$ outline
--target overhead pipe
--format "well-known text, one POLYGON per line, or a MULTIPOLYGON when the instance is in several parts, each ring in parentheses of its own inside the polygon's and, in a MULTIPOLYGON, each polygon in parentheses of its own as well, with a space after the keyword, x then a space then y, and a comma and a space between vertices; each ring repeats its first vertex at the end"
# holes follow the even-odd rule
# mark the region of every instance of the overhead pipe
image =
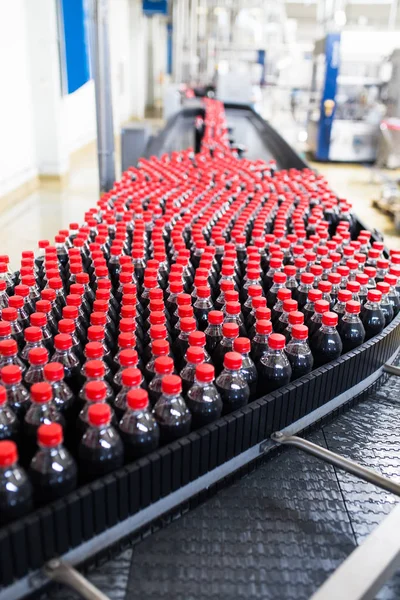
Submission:
POLYGON ((113 121, 109 41, 109 0, 87 0, 90 56, 91 69, 95 85, 96 116, 97 128, 97 143, 99 178, 100 192, 107 192, 113 187, 115 180, 115 154, 113 121))

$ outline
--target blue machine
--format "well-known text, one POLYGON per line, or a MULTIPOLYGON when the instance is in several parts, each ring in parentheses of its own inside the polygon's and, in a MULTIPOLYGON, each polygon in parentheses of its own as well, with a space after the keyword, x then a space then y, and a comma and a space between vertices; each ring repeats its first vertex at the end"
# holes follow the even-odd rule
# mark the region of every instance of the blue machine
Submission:
POLYGON ((314 49, 310 104, 307 121, 307 128, 309 148, 316 159, 321 161, 370 162, 375 161, 380 117, 379 109, 379 90, 378 63, 369 62, 362 53, 355 48, 351 54, 345 55, 343 50, 345 33, 332 33, 317 42, 314 49))

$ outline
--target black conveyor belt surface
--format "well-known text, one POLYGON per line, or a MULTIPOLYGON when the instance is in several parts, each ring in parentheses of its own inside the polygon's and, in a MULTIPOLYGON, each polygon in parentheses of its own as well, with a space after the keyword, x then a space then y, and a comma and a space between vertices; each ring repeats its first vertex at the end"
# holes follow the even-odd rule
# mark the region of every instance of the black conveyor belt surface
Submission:
MULTIPOLYGON (((352 551, 382 520, 394 508, 395 497, 294 449, 285 449, 254 472, 221 491, 211 499, 165 528, 152 535, 116 560, 98 569, 91 575, 91 579, 114 600, 155 600, 161 598, 172 600, 234 599, 239 598, 285 600, 306 600, 352 551), (121 589, 127 583, 126 593, 121 589), (131 566, 128 559, 132 551, 131 566)), ((400 378, 392 377, 366 400, 310 436, 315 441, 373 468, 390 477, 396 477, 400 470, 400 378)), ((400 577, 396 577, 379 592, 378 600, 393 600, 400 597, 400 577)), ((72 593, 52 592, 51 599, 73 598, 72 593)))

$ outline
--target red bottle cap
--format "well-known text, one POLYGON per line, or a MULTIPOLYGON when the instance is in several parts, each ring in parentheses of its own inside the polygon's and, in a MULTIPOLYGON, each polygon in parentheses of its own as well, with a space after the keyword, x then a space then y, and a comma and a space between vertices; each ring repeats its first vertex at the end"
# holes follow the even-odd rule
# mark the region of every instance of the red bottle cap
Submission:
POLYGON ((284 300, 283 305, 283 311, 289 313, 293 311, 296 311, 298 307, 298 304, 296 300, 290 298, 286 300, 284 300))
POLYGON ((76 294, 70 294, 66 296, 66 302, 68 306, 74 306, 79 308, 80 307, 82 303, 82 299, 80 295, 76 294))
POLYGON ((18 458, 17 446, 14 442, 6 440, 0 442, 0 467, 8 467, 12 465, 17 462, 18 458))
POLYGON ((182 332, 184 332, 188 333, 196 330, 196 322, 194 318, 192 317, 186 317, 180 319, 180 328, 182 332))
POLYGON ((169 353, 169 344, 167 340, 163 339, 157 339, 152 342, 151 347, 152 352, 153 356, 167 356, 169 353))
POLYGON ((306 340, 308 337, 308 327, 302 324, 297 324, 292 326, 292 338, 298 339, 301 340, 306 340))
POLYGON ((256 321, 265 320, 270 320, 271 318, 271 311, 269 308, 265 307, 259 307, 261 308, 257 309, 255 313, 256 321))
POLYGON ((248 293, 249 297, 253 299, 262 295, 262 287, 258 285, 252 285, 248 287, 248 293))
POLYGON ((56 294, 54 290, 50 288, 45 288, 47 289, 42 290, 41 294, 41 298, 46 301, 52 302, 55 300, 56 296, 56 294))
POLYGON ((239 327, 236 323, 232 323, 228 322, 230 323, 224 323, 222 329, 223 335, 228 338, 231 339, 236 338, 239 334, 239 327))
POLYGON ((204 348, 206 344, 206 337, 204 332, 200 331, 195 331, 190 333, 188 337, 189 345, 189 346, 196 347, 204 348))
POLYGON ((14 309, 22 308, 24 305, 24 301, 23 297, 18 295, 14 295, 9 298, 9 307, 16 308, 14 309))
POLYGON ((285 345, 285 337, 280 334, 274 333, 269 336, 268 341, 268 345, 270 349, 277 350, 284 349, 285 345))
POLYGON ((235 290, 230 290, 226 292, 225 291, 224 297, 225 295, 225 302, 227 303, 234 302, 238 302, 239 296, 238 292, 235 290))
POLYGON ((103 357, 104 353, 104 349, 103 345, 99 342, 88 342, 85 347, 85 355, 89 360, 94 359, 100 359, 103 357))
POLYGON ((0 321, 0 337, 6 337, 10 335, 11 335, 11 326, 10 322, 6 321, 0 321))
POLYGON ((223 323, 224 317, 223 313, 220 311, 210 311, 208 314, 208 320, 209 324, 214 325, 220 325, 223 323))
POLYGON ((138 368, 134 367, 127 367, 122 373, 121 379, 124 386, 130 387, 134 387, 139 386, 142 380, 142 376, 141 372, 138 368))
POLYGON ((329 311, 329 302, 328 302, 324 300, 318 300, 315 302, 314 309, 315 307, 315 312, 319 314, 322 314, 328 311, 329 311))
MULTIPOLYGON (((86 399, 92 402, 100 402, 105 401, 107 394, 107 387, 105 381, 90 381, 85 384, 85 393, 86 399)), ((98 362, 97 360, 92 362, 98 362)))
POLYGON ((16 320, 18 316, 17 309, 12 307, 2 308, 2 312, 1 316, 2 320, 10 322, 12 322, 16 320))
POLYGON ((49 287, 54 290, 62 289, 63 287, 63 283, 61 279, 61 278, 52 277, 48 282, 49 287))
POLYGON ((163 379, 161 384, 162 388, 162 392, 166 394, 179 394, 182 389, 182 385, 181 378, 176 375, 165 375, 163 379))
POLYGON ((138 362, 138 355, 136 350, 132 349, 125 349, 120 352, 119 357, 119 361, 121 366, 124 367, 136 366, 138 362))
POLYGON ((338 300, 341 302, 346 303, 351 300, 352 294, 350 291, 351 290, 344 290, 340 289, 338 293, 338 300))
POLYGON ((397 277, 393 274, 386 274, 384 278, 384 282, 388 283, 390 287, 391 286, 396 286, 397 282, 397 277))
POLYGON ((44 365, 48 362, 48 352, 46 348, 42 347, 32 348, 28 353, 28 359, 30 364, 35 366, 44 365))
POLYGON ((43 312, 36 312, 31 314, 30 318, 30 322, 33 327, 37 327, 37 328, 45 326, 47 323, 47 318, 45 313, 43 312))
POLYGON ((160 375, 163 374, 167 375, 168 374, 172 374, 174 369, 174 364, 172 358, 167 356, 161 356, 155 359, 154 366, 155 372, 160 375))
POLYGON ((17 354, 18 350, 17 342, 13 339, 8 339, 0 341, 0 355, 5 356, 3 357, 13 356, 17 354))
POLYGON ((104 377, 105 373, 105 365, 102 360, 88 360, 85 364, 84 368, 86 376, 90 378, 95 378, 104 377))
POLYGON ((54 338, 54 344, 56 349, 59 350, 67 350, 71 348, 72 348, 72 339, 70 335, 62 333, 58 333, 54 338))
MULTIPOLYGON (((310 285, 313 284, 314 279, 314 275, 311 273, 302 273, 301 276, 301 283, 310 285)), ((279 297, 279 293, 278 291, 278 295, 279 297)))
POLYGON ((381 291, 373 289, 369 289, 367 295, 368 301, 373 302, 377 302, 379 303, 381 301, 382 295, 381 291))
POLYGON ((33 343, 42 341, 42 332, 40 328, 34 326, 30 326, 25 329, 24 333, 25 341, 33 343))
POLYGON ((62 311, 63 319, 72 320, 73 320, 77 319, 79 315, 79 311, 77 307, 75 306, 65 306, 62 311))
POLYGON ((6 403, 7 399, 7 393, 5 388, 1 385, 0 386, 0 405, 2 405, 6 403))
POLYGON ((63 431, 61 425, 58 423, 53 423, 49 424, 42 424, 38 429, 37 435, 38 439, 38 443, 42 446, 50 448, 55 447, 59 445, 63 442, 63 431))
MULTIPOLYGON (((93 405, 89 406, 88 411, 88 420, 89 424, 94 426, 109 425, 111 418, 111 409, 109 405, 105 402, 101 402, 93 405)), ((92 383, 101 383, 99 382, 89 382, 92 383)))
POLYGON ((196 288, 198 298, 209 298, 210 296, 210 288, 206 286, 201 286, 196 288))
POLYGON ((332 284, 338 285, 341 281, 341 277, 340 273, 334 272, 336 273, 329 273, 328 276, 328 281, 332 284))
POLYGON ((1 379, 4 384, 13 384, 18 383, 22 381, 22 368, 17 365, 7 365, 1 369, 1 379))
POLYGON ((148 394, 146 390, 142 389, 137 389, 131 390, 127 393, 127 403, 130 409, 135 410, 141 410, 146 409, 149 403, 148 394))
POLYGON ((62 364, 57 362, 50 362, 44 366, 44 376, 47 382, 53 382, 62 381, 64 377, 64 368, 62 364))
POLYGON ((241 306, 239 302, 227 302, 226 307, 226 313, 229 315, 239 315, 241 311, 241 306))
POLYGON ((242 354, 249 353, 251 348, 251 343, 249 339, 245 337, 239 337, 234 340, 234 342, 233 347, 234 351, 239 353, 242 354))
POLYGON ((272 324, 270 320, 267 320, 263 319, 261 320, 257 320, 255 330, 256 328, 256 333, 264 335, 268 335, 272 333, 272 324))
POLYGON ((358 273, 356 276, 356 281, 361 285, 366 286, 368 283, 368 275, 364 273, 358 273))
POLYGON ((220 288, 223 293, 224 291, 224 294, 229 291, 233 291, 234 289, 234 282, 231 280, 222 280, 220 284, 220 288))
POLYGON ((242 355, 237 352, 229 352, 225 354, 224 359, 224 367, 233 370, 237 370, 241 368, 242 364, 242 355))
POLYGON ((303 324, 304 322, 304 314, 301 312, 296 310, 289 313, 288 320, 291 325, 303 324))
MULTIPOLYGON (((277 271, 279 272, 275 272, 273 276, 273 282, 279 284, 283 284, 286 282, 287 278, 287 277, 284 273, 277 271)), ((272 263, 272 258, 271 261, 272 263)))
POLYGON ((360 283, 356 281, 349 281, 346 286, 348 290, 352 293, 358 293, 360 290, 360 283))
MULTIPOLYGON (((20 284, 20 285, 15 286, 14 290, 14 294, 15 294, 24 298, 26 298, 29 294, 29 289, 28 285, 24 285, 20 284)), ((33 281, 32 286, 35 282, 35 279, 33 277, 33 281)), ((24 277, 24 281, 26 278, 28 277, 24 277)))
POLYGON ((206 363, 204 363, 197 366, 195 374, 196 378, 199 382, 206 383, 211 383, 214 379, 215 375, 215 371, 214 367, 210 364, 206 363))
POLYGON ((183 293, 181 293, 177 295, 177 299, 176 297, 178 307, 185 306, 191 306, 191 297, 189 294, 183 293))
POLYGON ((376 269, 373 267, 366 266, 364 269, 364 273, 370 278, 375 278, 376 276, 376 269))
POLYGON ((52 389, 50 384, 46 382, 40 382, 32 385, 31 390, 31 397, 33 402, 38 403, 45 403, 51 401, 53 397, 52 389))
POLYGON ((335 312, 328 311, 323 314, 322 320, 322 324, 328 326, 336 326, 338 322, 338 316, 335 312))
POLYGON ((61 319, 58 324, 58 329, 60 334, 71 334, 75 332, 75 324, 74 320, 70 319, 61 319))
POLYGON ((346 312, 353 314, 359 314, 361 310, 361 307, 360 302, 354 301, 355 300, 351 300, 347 302, 346 303, 346 312))
POLYGON ((320 281, 318 284, 318 289, 322 291, 320 292, 326 293, 330 293, 332 286, 332 284, 328 281, 320 281))
POLYGON ((90 322, 92 326, 105 326, 107 323, 107 317, 106 313, 102 312, 92 312, 90 318, 90 322))

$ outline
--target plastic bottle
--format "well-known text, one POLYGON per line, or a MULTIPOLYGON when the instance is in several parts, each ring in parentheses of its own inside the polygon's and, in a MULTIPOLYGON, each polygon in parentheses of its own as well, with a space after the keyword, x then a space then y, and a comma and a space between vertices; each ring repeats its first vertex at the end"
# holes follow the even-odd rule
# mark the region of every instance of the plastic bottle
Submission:
POLYGON ((195 377, 196 367, 200 364, 204 362, 204 352, 202 348, 198 347, 191 347, 189 346, 186 353, 185 358, 186 364, 182 369, 180 373, 180 377, 182 382, 182 389, 184 397, 186 397, 187 393, 194 381, 195 377))
POLYGON ((18 347, 17 342, 13 339, 7 339, 0 341, 0 367, 3 367, 7 365, 16 365, 20 367, 23 373, 26 371, 26 366, 24 362, 19 358, 18 353, 18 347))
POLYGON ((307 325, 309 329, 309 338, 311 343, 312 338, 316 332, 321 326, 323 314, 329 310, 329 303, 326 301, 321 299, 316 301, 314 305, 315 312, 308 322, 307 325))
POLYGON ((160 439, 161 443, 167 443, 188 434, 191 428, 191 415, 181 395, 182 388, 181 379, 175 375, 165 375, 162 380, 162 394, 156 403, 153 409, 153 414, 160 428, 160 439))
POLYGON ((274 327, 274 332, 283 334, 288 325, 289 314, 292 312, 297 311, 298 306, 296 300, 291 298, 283 301, 283 309, 281 314, 279 318, 274 327))
POLYGON ((162 380, 165 375, 172 375, 174 370, 174 364, 172 358, 168 356, 160 356, 155 359, 154 364, 154 377, 150 382, 148 388, 148 392, 151 406, 154 406, 160 397, 162 393, 162 380))
POLYGON ((23 425, 24 444, 23 445, 23 462, 29 463, 37 448, 36 444, 37 436, 37 430, 41 424, 48 424, 54 422, 60 423, 63 427, 66 424, 64 418, 58 410, 53 402, 53 395, 51 385, 45 382, 40 382, 32 384, 31 391, 31 404, 25 415, 23 425))
POLYGON ((78 412, 78 404, 71 389, 69 387, 64 381, 64 369, 62 363, 53 362, 45 364, 43 371, 44 381, 51 385, 53 394, 53 401, 58 411, 65 417, 67 424, 70 420, 74 422, 78 412))
POLYGON ((321 326, 310 336, 310 346, 314 360, 314 367, 317 368, 337 358, 341 355, 343 348, 343 344, 339 334, 336 328, 338 323, 338 316, 335 312, 327 311, 323 313, 321 326))
POLYGON ((289 383, 292 375, 291 367, 288 359, 284 351, 285 347, 285 336, 274 333, 269 336, 268 343, 268 350, 262 356, 257 366, 258 372, 258 397, 263 396, 289 383))
POLYGON ((291 311, 288 315, 288 323, 282 334, 284 335, 287 344, 291 339, 293 326, 298 325, 304 325, 304 314, 299 311, 291 311))
POLYGON ((40 347, 30 350, 28 358, 30 367, 27 370, 24 375, 24 380, 25 384, 29 389, 33 384, 44 381, 44 367, 48 361, 48 354, 47 350, 43 347, 40 347))
POLYGON ((239 336, 239 328, 237 323, 224 323, 222 327, 223 338, 216 347, 212 355, 212 360, 217 374, 219 374, 223 367, 224 358, 227 352, 229 352, 233 350, 234 339, 239 336))
POLYGON ((250 397, 250 390, 246 380, 240 372, 242 365, 242 356, 236 352, 227 352, 224 357, 223 370, 216 380, 216 387, 220 395, 223 405, 223 414, 229 413, 247 404, 250 397))
POLYGON ((251 346, 250 338, 239 337, 234 340, 233 350, 242 356, 242 365, 240 369, 240 373, 246 381, 249 387, 250 393, 250 402, 256 398, 257 390, 257 385, 258 375, 256 366, 250 356, 251 346))
POLYGON ((136 389, 128 391, 126 399, 127 408, 119 423, 119 431, 124 444, 126 461, 131 461, 144 456, 156 449, 159 445, 160 433, 159 427, 154 417, 149 410, 149 401, 147 392, 142 389, 136 389))
POLYGON ((73 342, 71 336, 67 334, 59 334, 55 336, 54 341, 55 351, 52 357, 52 362, 60 362, 64 367, 64 380, 76 396, 77 396, 82 385, 82 379, 80 375, 80 364, 78 359, 72 350, 72 346, 73 342))
MULTIPOLYGON (((25 329, 24 334, 25 340, 26 342, 24 347, 20 353, 21 358, 28 364, 29 362, 28 356, 30 351, 35 348, 44 348, 42 334, 40 327, 34 327, 30 326, 25 329)), ((47 348, 46 351, 48 353, 47 348)))
POLYGON ((31 462, 29 470, 29 476, 33 486, 35 505, 42 505, 64 497, 69 493, 75 489, 77 482, 77 467, 75 462, 71 455, 63 446, 63 431, 61 425, 57 423, 43 424, 39 427, 37 434, 37 441, 39 448, 31 462))
POLYGON ((1 317, 3 321, 9 322, 11 327, 11 335, 13 339, 17 342, 19 350, 22 350, 25 344, 23 329, 18 319, 18 313, 16 308, 11 307, 7 307, 2 309, 1 317))
POLYGON ((294 294, 292 294, 293 298, 298 301, 298 310, 302 310, 306 304, 308 300, 308 294, 311 289, 313 289, 314 275, 311 273, 305 272, 301 274, 300 283, 298 288, 294 294))
POLYGON ((389 284, 390 287, 388 295, 388 298, 393 308, 394 317, 396 317, 400 310, 400 295, 396 288, 397 280, 396 276, 392 274, 389 274, 385 276, 384 282, 389 284))
POLYGON ((277 300, 271 312, 271 320, 274 327, 279 320, 279 319, 282 314, 283 308, 283 302, 292 298, 291 294, 292 294, 291 290, 286 289, 288 288, 283 287, 278 290, 277 300))
MULTIPOLYGON (((122 374, 124 370, 130 367, 138 367, 138 354, 136 350, 130 349, 124 349, 119 354, 119 360, 120 368, 114 376, 113 381, 113 386, 116 391, 120 391, 122 384, 122 374)), ((165 341, 163 340, 156 340, 159 341, 165 341)))
POLYGON ((268 349, 268 339, 272 332, 272 325, 271 321, 262 319, 256 321, 255 335, 251 343, 252 348, 251 351, 251 357, 253 361, 257 368, 260 360, 262 356, 268 349))
POLYGON ((194 383, 188 392, 186 402, 187 406, 191 413, 192 417, 192 428, 197 429, 214 421, 221 416, 223 406, 221 398, 214 384, 215 371, 213 366, 209 364, 204 363, 197 366, 194 383))
POLYGON ((377 289, 382 293, 382 297, 380 307, 385 317, 385 327, 392 321, 394 317, 394 313, 393 306, 389 299, 390 287, 388 283, 383 281, 377 282, 377 289))
POLYGON ((197 288, 197 298, 194 304, 194 313, 197 321, 198 327, 201 331, 205 331, 208 325, 208 315, 213 309, 213 305, 210 294, 210 288, 201 286, 197 288))
POLYGON ((18 464, 18 454, 16 444, 12 441, 0 441, 0 526, 5 525, 29 513, 32 508, 32 486, 24 470, 18 464))
POLYGON ((287 278, 285 274, 279 271, 276 271, 273 276, 273 283, 266 296, 267 300, 267 306, 272 309, 276 302, 279 289, 285 286, 287 278))
POLYGON ((346 303, 346 310, 344 315, 338 325, 338 329, 343 345, 343 353, 347 352, 357 347, 363 343, 365 339, 365 330, 360 318, 361 306, 359 302, 351 300, 346 303))
POLYGON ((92 481, 106 474, 111 473, 122 466, 124 461, 124 450, 122 441, 117 431, 111 424, 111 417, 112 415, 110 406, 104 402, 100 402, 90 406, 88 410, 88 427, 80 442, 78 450, 78 461, 79 471, 82 481, 92 481))
POLYGON ((365 341, 367 341, 376 335, 378 335, 385 328, 385 316, 380 307, 382 295, 379 290, 370 289, 368 292, 367 301, 364 305, 361 315, 361 320, 364 326, 365 332, 365 341))
POLYGON ((352 299, 352 295, 350 290, 345 289, 347 290, 340 289, 338 295, 338 299, 332 311, 338 314, 339 323, 343 316, 345 312, 346 304, 346 303, 352 299))
POLYGON ((186 353, 189 343, 188 339, 190 333, 196 330, 196 320, 192 317, 188 317, 180 320, 180 326, 181 330, 179 335, 174 342, 172 346, 172 351, 175 361, 175 366, 179 371, 183 368, 184 364, 184 357, 186 353))
POLYGON ((135 367, 127 367, 122 373, 121 380, 122 388, 115 398, 113 405, 117 420, 119 423, 127 408, 127 396, 129 391, 141 387, 143 383, 143 379, 141 371, 135 367))
POLYGON ((220 311, 214 311, 216 310, 208 312, 208 325, 205 330, 206 340, 206 348, 211 357, 216 348, 223 337, 222 328, 224 317, 223 313, 220 311))
POLYGON ((308 294, 308 298, 307 302, 303 308, 302 311, 305 317, 305 325, 308 326, 311 319, 315 312, 315 303, 320 300, 322 300, 322 291, 315 289, 311 289, 308 294))
POLYGON ((1 369, 1 381, 6 390, 7 396, 7 402, 10 407, 17 416, 20 421, 22 421, 31 403, 29 393, 22 383, 22 369, 17 365, 7 365, 1 369))
POLYGON ((5 388, 0 384, 0 440, 10 439, 16 442, 18 441, 19 427, 19 422, 17 416, 9 405, 7 401, 7 392, 5 388))
POLYGON ((285 352, 290 364, 292 372, 291 381, 293 381, 311 372, 313 365, 313 357, 307 340, 308 338, 308 328, 302 324, 296 324, 292 326, 292 335, 285 348, 285 352))

